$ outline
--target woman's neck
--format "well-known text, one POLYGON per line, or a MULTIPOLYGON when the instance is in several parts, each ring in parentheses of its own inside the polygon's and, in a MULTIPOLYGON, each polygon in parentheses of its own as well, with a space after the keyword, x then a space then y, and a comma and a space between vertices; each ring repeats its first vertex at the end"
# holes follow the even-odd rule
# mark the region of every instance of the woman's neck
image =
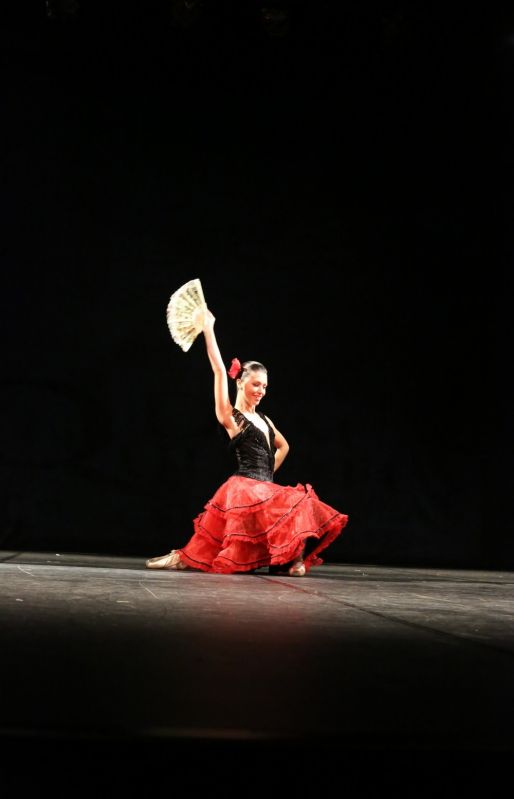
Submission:
POLYGON ((245 413, 252 415, 256 415, 256 406, 248 403, 245 400, 237 401, 235 406, 240 412, 245 413))

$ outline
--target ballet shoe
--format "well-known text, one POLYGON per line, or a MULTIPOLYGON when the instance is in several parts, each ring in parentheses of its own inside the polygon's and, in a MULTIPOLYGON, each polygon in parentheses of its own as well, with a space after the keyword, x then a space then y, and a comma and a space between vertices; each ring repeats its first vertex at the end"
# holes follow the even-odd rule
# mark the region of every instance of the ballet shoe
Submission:
POLYGON ((291 576, 304 576, 306 573, 306 568, 303 560, 300 559, 292 563, 294 564, 289 568, 288 573, 291 576))
POLYGON ((151 558, 146 561, 146 567, 152 569, 183 570, 187 568, 187 565, 182 562, 179 553, 173 550, 166 555, 151 558))
POLYGON ((307 571, 303 560, 304 550, 302 550, 301 554, 294 559, 289 567, 287 564, 272 565, 268 566, 269 574, 274 575, 304 576, 307 571))

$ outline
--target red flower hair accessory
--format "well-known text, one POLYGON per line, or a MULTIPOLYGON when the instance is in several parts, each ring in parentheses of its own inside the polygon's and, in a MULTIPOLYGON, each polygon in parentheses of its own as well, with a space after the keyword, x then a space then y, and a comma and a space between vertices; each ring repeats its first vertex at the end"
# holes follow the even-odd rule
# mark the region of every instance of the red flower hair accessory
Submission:
POLYGON ((228 375, 235 380, 237 376, 241 369, 241 364, 239 360, 237 358, 233 358, 232 361, 230 368, 228 371, 228 375))

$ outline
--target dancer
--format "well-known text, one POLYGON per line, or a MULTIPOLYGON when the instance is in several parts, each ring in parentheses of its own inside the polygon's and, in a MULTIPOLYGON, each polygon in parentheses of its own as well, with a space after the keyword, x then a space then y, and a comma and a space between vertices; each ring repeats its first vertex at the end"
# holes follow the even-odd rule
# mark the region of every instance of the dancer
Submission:
POLYGON ((172 570, 191 569, 228 574, 253 571, 266 566, 271 573, 284 573, 293 576, 304 576, 312 566, 323 564, 319 553, 338 537, 348 522, 348 516, 321 501, 311 485, 284 486, 274 482, 274 475, 288 454, 289 445, 285 437, 259 407, 267 391, 267 369, 259 362, 233 359, 228 374, 237 384, 237 395, 234 405, 230 400, 227 373, 214 332, 215 317, 207 307, 204 314, 203 331, 207 352, 214 375, 215 415, 228 434, 230 449, 234 452, 237 470, 220 486, 193 523, 194 534, 183 547, 146 561, 147 568, 172 570))

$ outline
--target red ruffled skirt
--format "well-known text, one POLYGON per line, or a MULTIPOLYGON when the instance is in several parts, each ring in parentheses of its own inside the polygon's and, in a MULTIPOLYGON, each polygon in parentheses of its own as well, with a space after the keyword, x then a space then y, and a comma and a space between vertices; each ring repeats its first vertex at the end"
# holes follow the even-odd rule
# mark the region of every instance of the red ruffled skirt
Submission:
POLYGON ((263 567, 287 564, 300 555, 306 546, 304 561, 307 572, 311 567, 324 563, 318 554, 338 537, 348 522, 348 516, 323 503, 309 484, 289 486, 233 475, 221 485, 204 507, 204 511, 194 519, 194 533, 188 543, 178 551, 184 563, 193 568, 209 572, 225 573, 246 572, 263 567))

